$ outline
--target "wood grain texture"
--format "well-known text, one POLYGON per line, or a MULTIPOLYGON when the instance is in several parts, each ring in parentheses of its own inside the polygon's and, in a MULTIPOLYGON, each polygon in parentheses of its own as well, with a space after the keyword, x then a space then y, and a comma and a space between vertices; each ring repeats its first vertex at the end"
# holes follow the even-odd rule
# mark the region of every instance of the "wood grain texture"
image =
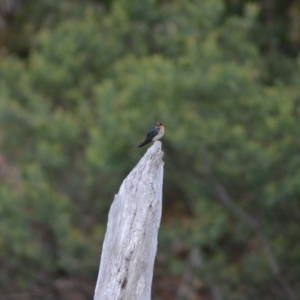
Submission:
POLYGON ((150 300, 151 296, 151 287, 154 262, 157 249, 157 236, 161 218, 162 206, 163 162, 162 160, 163 154, 160 141, 156 141, 147 151, 143 157, 123 182, 110 208, 106 233, 102 251, 100 267, 95 291, 94 300, 150 300))

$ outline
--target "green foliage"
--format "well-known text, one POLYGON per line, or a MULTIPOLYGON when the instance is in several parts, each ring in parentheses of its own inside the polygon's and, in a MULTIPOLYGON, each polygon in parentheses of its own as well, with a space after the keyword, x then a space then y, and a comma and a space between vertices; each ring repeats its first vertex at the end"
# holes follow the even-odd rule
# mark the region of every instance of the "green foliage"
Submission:
POLYGON ((261 51, 261 44, 251 35, 258 24, 259 4, 248 6, 240 17, 228 13, 228 8, 221 0, 199 1, 139 1, 115 0, 105 6, 77 1, 54 5, 41 0, 35 9, 40 12, 47 7, 52 7, 44 16, 28 19, 27 15, 32 6, 27 3, 17 21, 28 25, 28 54, 24 60, 8 42, 8 53, 0 63, 0 151, 9 166, 18 169, 18 178, 7 177, 0 184, 0 262, 5 270, 0 277, 0 285, 3 290, 25 290, 36 283, 36 272, 51 280, 75 273, 96 275, 109 206, 122 181, 144 153, 137 145, 155 121, 160 120, 166 125, 166 134, 163 140, 165 155, 164 210, 154 282, 154 298, 163 293, 155 285, 161 276, 168 278, 172 287, 171 297, 176 298, 177 283, 184 271, 191 248, 200 248, 202 263, 194 275, 205 288, 217 286, 223 299, 286 299, 283 286, 274 287, 274 277, 256 233, 233 213, 222 206, 208 175, 212 174, 224 187, 237 206, 258 220, 284 276, 296 292, 300 287, 295 279, 299 274, 299 228, 300 166, 298 132, 300 63, 285 55, 286 68, 280 71, 280 61, 276 65, 277 74, 270 73, 269 63, 261 51), (295 66, 291 71, 289 64, 292 60, 295 66), (17 279, 12 284, 10 276, 17 279))

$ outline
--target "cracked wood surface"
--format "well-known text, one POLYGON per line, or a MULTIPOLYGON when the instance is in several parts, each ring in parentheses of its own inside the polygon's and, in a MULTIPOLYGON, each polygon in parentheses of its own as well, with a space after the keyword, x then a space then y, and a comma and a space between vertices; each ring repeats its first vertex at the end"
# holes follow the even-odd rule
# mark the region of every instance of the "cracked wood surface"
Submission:
POLYGON ((139 162, 123 182, 111 206, 108 217, 107 229, 102 251, 100 267, 95 291, 94 300, 150 300, 151 296, 151 287, 154 263, 157 247, 157 236, 160 223, 162 208, 163 161, 162 160, 163 154, 160 141, 156 141, 148 150, 139 162))

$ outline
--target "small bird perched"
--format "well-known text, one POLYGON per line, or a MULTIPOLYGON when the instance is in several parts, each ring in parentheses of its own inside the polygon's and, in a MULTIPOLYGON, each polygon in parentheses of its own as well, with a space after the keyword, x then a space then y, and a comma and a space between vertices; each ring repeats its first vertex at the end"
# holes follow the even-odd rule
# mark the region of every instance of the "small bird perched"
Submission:
POLYGON ((150 131, 147 135, 145 139, 142 143, 139 144, 139 147, 141 147, 153 141, 153 142, 160 139, 164 135, 165 129, 162 123, 160 122, 156 122, 155 127, 150 130, 150 131))

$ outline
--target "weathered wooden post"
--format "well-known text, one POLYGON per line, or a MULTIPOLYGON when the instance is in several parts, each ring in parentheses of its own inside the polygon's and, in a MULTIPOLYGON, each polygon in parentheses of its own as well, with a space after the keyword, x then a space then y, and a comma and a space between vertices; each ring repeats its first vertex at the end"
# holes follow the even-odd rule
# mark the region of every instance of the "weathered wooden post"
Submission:
POLYGON ((150 300, 151 296, 151 286, 153 274, 153 269, 157 246, 157 236, 161 218, 162 204, 163 164, 162 160, 163 154, 160 141, 156 141, 147 151, 143 157, 123 182, 110 208, 106 233, 102 251, 100 267, 94 296, 94 300, 150 300))

